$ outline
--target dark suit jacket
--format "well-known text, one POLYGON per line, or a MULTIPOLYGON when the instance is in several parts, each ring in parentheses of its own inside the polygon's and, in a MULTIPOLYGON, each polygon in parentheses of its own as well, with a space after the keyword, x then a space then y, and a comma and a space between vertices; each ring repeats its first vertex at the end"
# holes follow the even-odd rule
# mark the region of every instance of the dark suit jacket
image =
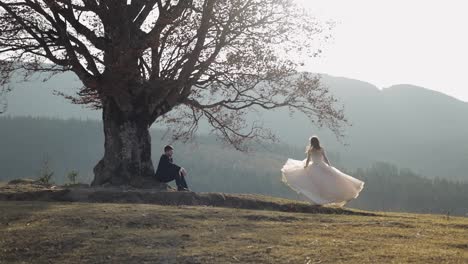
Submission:
POLYGON ((175 164, 173 164, 173 160, 172 157, 166 156, 168 155, 163 154, 160 159, 156 173, 156 178, 162 180, 168 180, 173 179, 179 175, 179 172, 181 167, 175 164))

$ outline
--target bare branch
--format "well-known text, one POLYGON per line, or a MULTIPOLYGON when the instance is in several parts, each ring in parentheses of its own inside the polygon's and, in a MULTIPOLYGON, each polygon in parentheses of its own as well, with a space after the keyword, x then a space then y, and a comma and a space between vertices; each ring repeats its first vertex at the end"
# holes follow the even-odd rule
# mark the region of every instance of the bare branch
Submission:
POLYGON ((161 0, 135 0, 129 4, 124 0, 0 0, 0 59, 9 58, 0 65, 2 91, 7 91, 8 81, 15 71, 24 70, 28 73, 49 70, 53 72, 73 71, 83 82, 83 87, 74 95, 59 94, 75 103, 100 109, 103 101, 114 102, 124 117, 144 120, 150 125, 157 120, 165 121, 172 127, 176 138, 185 140, 191 138, 197 131, 200 122, 205 122, 213 128, 213 133, 236 148, 244 150, 248 140, 274 140, 274 136, 258 122, 248 122, 247 113, 254 111, 266 111, 283 108, 306 115, 310 121, 320 126, 325 125, 339 136, 346 121, 341 108, 336 104, 336 100, 314 75, 297 72, 303 60, 321 54, 317 43, 328 39, 329 24, 319 23, 292 4, 292 0, 191 0, 183 1, 161 0))

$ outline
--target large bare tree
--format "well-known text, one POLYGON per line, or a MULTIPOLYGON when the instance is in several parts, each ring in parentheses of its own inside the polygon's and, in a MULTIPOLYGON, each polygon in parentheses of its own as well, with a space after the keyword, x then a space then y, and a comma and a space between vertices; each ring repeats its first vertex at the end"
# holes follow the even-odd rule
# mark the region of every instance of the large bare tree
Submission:
POLYGON ((94 185, 110 184, 115 185, 129 184, 139 186, 151 182, 154 172, 151 156, 149 127, 157 120, 164 120, 172 130, 175 139, 185 140, 193 136, 202 120, 211 125, 215 134, 238 149, 244 150, 246 139, 272 139, 273 135, 259 124, 246 124, 246 114, 253 110, 285 107, 306 114, 312 122, 327 126, 337 133, 344 118, 342 110, 334 107, 335 100, 314 76, 297 72, 302 58, 318 55, 317 51, 310 48, 328 25, 319 23, 294 6, 290 0, 49 0, 0 0, 0 71, 2 91, 9 90, 8 82, 15 73, 20 72, 28 77, 36 72, 57 73, 67 71, 75 72, 84 85, 75 95, 64 95, 74 103, 87 105, 102 110, 105 140, 105 153, 94 169, 94 185))

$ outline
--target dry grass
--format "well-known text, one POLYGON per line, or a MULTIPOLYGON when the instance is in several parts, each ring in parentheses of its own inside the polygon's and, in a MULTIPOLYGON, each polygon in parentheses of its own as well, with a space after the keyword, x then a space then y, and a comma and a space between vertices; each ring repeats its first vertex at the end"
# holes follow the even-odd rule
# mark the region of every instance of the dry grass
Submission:
POLYGON ((377 216, 291 213, 207 207, 165 206, 142 204, 111 204, 24 202, 0 202, 0 263, 309 263, 404 263, 408 262, 427 263, 468 263, 468 219, 433 215, 397 214, 383 213, 377 216))

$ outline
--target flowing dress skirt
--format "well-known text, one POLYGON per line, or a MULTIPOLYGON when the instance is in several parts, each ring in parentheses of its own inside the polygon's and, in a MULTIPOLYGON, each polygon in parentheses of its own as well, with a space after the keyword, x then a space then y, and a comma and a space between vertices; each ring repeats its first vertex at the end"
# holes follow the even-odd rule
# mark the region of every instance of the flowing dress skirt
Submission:
POLYGON ((312 163, 311 162, 307 168, 304 168, 306 160, 300 161, 298 160, 288 159, 286 163, 281 170, 282 172, 282 181, 295 191, 305 196, 311 203, 319 205, 329 205, 342 206, 352 199, 357 198, 364 186, 364 182, 358 179, 352 177, 321 161, 312 163))

